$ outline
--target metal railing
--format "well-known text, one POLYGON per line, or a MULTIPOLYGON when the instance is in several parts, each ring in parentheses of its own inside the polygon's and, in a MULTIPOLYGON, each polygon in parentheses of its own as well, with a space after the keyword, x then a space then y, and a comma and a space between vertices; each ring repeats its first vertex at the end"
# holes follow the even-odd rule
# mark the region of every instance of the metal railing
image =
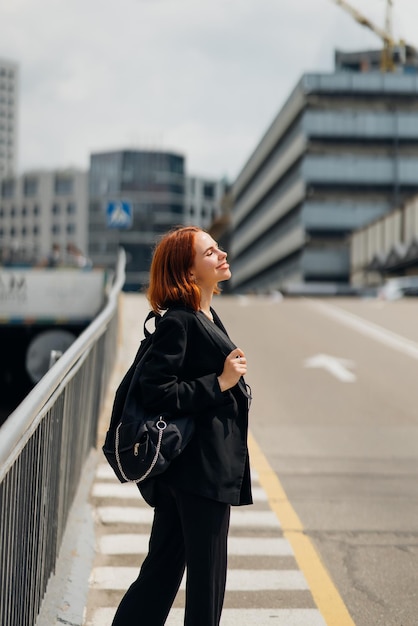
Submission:
POLYGON ((118 296, 125 279, 125 255, 122 250, 119 256, 116 277, 105 308, 54 365, 0 428, 0 626, 34 626, 49 579, 54 570, 70 508, 82 474, 84 464, 96 441, 98 419, 116 353, 118 318, 118 296))

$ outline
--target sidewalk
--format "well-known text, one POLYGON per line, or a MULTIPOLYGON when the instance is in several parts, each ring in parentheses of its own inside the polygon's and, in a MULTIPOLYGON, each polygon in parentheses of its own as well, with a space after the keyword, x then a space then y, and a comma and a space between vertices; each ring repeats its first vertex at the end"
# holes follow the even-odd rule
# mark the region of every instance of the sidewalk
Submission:
MULTIPOLYGON (((90 577, 83 626, 110 626, 117 605, 125 590, 136 577, 142 560, 146 553, 153 512, 141 499, 135 485, 118 483, 100 451, 108 423, 115 390, 133 358, 142 335, 142 326, 148 307, 144 297, 131 294, 121 294, 121 330, 117 361, 110 384, 99 428, 99 453, 90 499, 94 520, 95 552, 90 577)), ((229 545, 229 565, 226 600, 221 626, 325 626, 325 622, 315 605, 304 575, 298 568, 290 543, 283 535, 278 518, 269 505, 266 493, 259 484, 256 467, 252 472, 255 504, 250 507, 233 507, 229 545)), ((184 611, 184 585, 182 585, 166 626, 182 626, 184 611)))

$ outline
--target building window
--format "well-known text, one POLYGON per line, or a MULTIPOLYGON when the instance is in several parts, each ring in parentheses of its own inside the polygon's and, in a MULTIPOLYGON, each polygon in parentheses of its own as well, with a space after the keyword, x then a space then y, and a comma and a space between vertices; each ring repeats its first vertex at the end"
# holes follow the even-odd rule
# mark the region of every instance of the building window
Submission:
POLYGON ((209 199, 213 199, 215 195, 215 187, 213 184, 205 183, 203 189, 203 194, 205 198, 209 199))
POLYGON ((54 224, 51 229, 53 234, 59 234, 60 232, 60 225, 58 224, 54 224))
POLYGON ((55 182, 54 189, 56 195, 71 195, 73 192, 73 178, 59 176, 55 176, 55 182))
POLYGON ((76 205, 73 203, 68 203, 67 208, 67 214, 70 215, 74 215, 76 212, 76 205))
POLYGON ((52 213, 55 215, 59 215, 60 213, 60 207, 57 203, 54 203, 53 207, 52 205, 52 213))
POLYGON ((21 230, 21 234, 24 238, 25 237, 27 233, 27 229, 24 225, 21 230))
POLYGON ((16 209, 13 205, 10 210, 10 215, 11 217, 15 217, 17 213, 16 209))
POLYGON ((27 197, 32 197, 36 195, 38 188, 38 179, 36 178, 32 178, 26 177, 24 180, 23 186, 24 196, 27 197))
POLYGON ((76 231, 76 225, 73 223, 68 223, 66 227, 66 230, 68 234, 74 234, 76 231))
POLYGON ((27 214, 27 208, 28 207, 24 206, 22 208, 21 214, 22 216, 26 216, 27 214))
POLYGON ((34 205, 33 210, 33 215, 35 216, 39 216, 40 214, 40 209, 38 205, 34 205))
POLYGON ((33 228, 33 233, 34 235, 38 235, 39 233, 39 228, 36 224, 33 228))
POLYGON ((3 180, 1 187, 1 194, 3 198, 11 198, 14 196, 15 184, 13 179, 8 179, 10 180, 3 180))

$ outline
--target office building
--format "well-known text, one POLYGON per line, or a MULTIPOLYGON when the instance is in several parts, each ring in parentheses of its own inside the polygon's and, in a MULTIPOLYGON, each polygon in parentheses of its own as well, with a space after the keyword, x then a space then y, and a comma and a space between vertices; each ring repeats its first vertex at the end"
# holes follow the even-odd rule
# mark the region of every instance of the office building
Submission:
POLYGON ((153 248, 159 236, 174 226, 184 222, 185 187, 185 160, 182 155, 169 152, 138 150, 119 150, 110 152, 91 154, 90 166, 89 231, 89 255, 95 265, 114 267, 119 246, 123 247, 127 254, 126 279, 125 290, 138 290, 148 282, 149 268, 153 248))
POLYGON ((66 170, 34 171, 15 177, 4 177, 0 179, 0 261, 4 263, 13 262, 36 264, 47 258, 53 248, 61 259, 65 260, 67 248, 70 244, 85 252, 87 245, 87 172, 75 168, 66 170))
POLYGON ((19 77, 18 66, 16 63, 0 58, 0 177, 8 175, 15 175, 17 166, 18 132, 18 83, 19 77))
POLYGON ((186 191, 184 221, 187 224, 192 224, 200 227, 207 230, 212 224, 222 216, 222 202, 228 186, 225 180, 217 180, 190 175, 186 177, 186 191))
POLYGON ((233 185, 232 225, 233 229, 232 256, 233 269, 232 286, 235 291, 264 291, 287 288, 291 285, 327 281, 341 284, 348 283, 350 274, 349 236, 352 231, 362 227, 393 209, 418 192, 418 74, 338 71, 330 74, 304 74, 250 157, 233 185))

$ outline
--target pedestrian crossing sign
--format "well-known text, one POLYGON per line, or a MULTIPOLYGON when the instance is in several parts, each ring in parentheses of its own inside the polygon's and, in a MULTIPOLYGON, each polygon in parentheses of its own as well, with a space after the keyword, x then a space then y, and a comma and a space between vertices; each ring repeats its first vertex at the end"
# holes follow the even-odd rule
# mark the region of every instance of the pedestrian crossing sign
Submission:
POLYGON ((126 201, 112 201, 107 204, 106 212, 107 226, 108 228, 127 229, 132 226, 133 216, 131 203, 126 201))

